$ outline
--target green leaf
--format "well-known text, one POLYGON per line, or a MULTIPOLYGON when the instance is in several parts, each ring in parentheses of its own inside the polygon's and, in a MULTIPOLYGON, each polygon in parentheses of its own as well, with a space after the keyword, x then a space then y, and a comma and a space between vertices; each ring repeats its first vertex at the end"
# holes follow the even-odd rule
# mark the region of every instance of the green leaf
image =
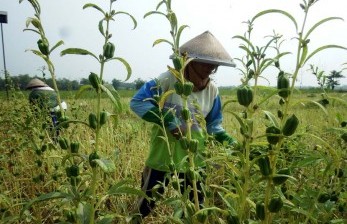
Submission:
POLYGON ((277 121, 276 117, 269 111, 263 110, 263 111, 269 119, 274 126, 278 128, 280 128, 279 123, 277 121))
POLYGON ((42 54, 40 51, 32 49, 28 49, 30 50, 25 50, 26 52, 29 51, 40 57, 46 61, 47 57, 47 56, 42 54))
POLYGON ((174 46, 178 48, 177 49, 180 47, 180 43, 179 45, 180 41, 181 35, 183 31, 185 28, 190 27, 187 25, 183 25, 179 27, 176 37, 176 46, 174 46))
POLYGON ((307 44, 303 44, 305 45, 302 47, 302 51, 301 58, 299 63, 299 67, 302 67, 304 64, 308 53, 308 49, 307 44))
POLYGON ((89 89, 94 89, 93 86, 88 84, 89 85, 84 85, 79 88, 75 95, 75 99, 81 98, 80 97, 82 94, 83 93, 86 91, 91 90, 89 89))
POLYGON ((115 110, 119 112, 122 110, 122 105, 120 99, 120 97, 118 93, 114 88, 112 85, 108 84, 102 84, 104 85, 100 85, 100 88, 106 93, 108 97, 112 102, 115 110))
POLYGON ((270 10, 265 10, 261 12, 260 12, 255 16, 252 18, 251 23, 252 23, 258 18, 264 15, 271 13, 279 13, 289 18, 293 23, 297 32, 298 28, 298 26, 296 21, 294 17, 292 15, 285 11, 281 10, 273 9, 268 9, 270 10))
POLYGON ((336 45, 326 45, 321 47, 320 47, 314 51, 309 55, 307 57, 304 63, 304 64, 312 57, 317 53, 321 51, 326 49, 335 48, 340 49, 347 50, 347 48, 342 46, 336 45))
POLYGON ((328 17, 330 18, 326 18, 318 22, 313 26, 312 26, 303 39, 305 40, 308 39, 309 35, 319 26, 322 24, 331 20, 343 20, 343 18, 339 17, 328 17))
POLYGON ((153 11, 149 11, 151 12, 147 12, 144 16, 145 19, 146 17, 154 14, 158 14, 166 17, 166 14, 162 13, 163 12, 153 11))
MULTIPOLYGON (((166 0, 162 0, 161 3, 160 1, 156 7, 156 10, 158 10, 162 4, 166 4, 167 3, 166 0)), ((170 5, 170 4, 169 3, 169 5, 170 5)))
POLYGON ((75 197, 71 194, 60 192, 51 192, 49 193, 40 195, 39 197, 35 198, 27 203, 23 208, 21 211, 21 215, 22 215, 24 211, 29 209, 34 203, 36 203, 49 200, 58 199, 64 199, 71 200, 75 197))
POLYGON ((222 106, 222 112, 224 110, 227 105, 233 102, 237 102, 234 100, 228 100, 224 102, 222 106))
POLYGON ((132 71, 131 67, 126 60, 120 57, 115 57, 108 60, 117 60, 121 62, 125 67, 127 71, 127 76, 125 80, 123 81, 126 81, 131 77, 132 71))
POLYGON ((103 19, 99 21, 98 28, 101 34, 105 37, 105 35, 103 25, 104 19, 103 19))
POLYGON ((310 167, 319 163, 324 160, 319 156, 317 155, 310 155, 312 156, 307 155, 306 157, 301 160, 297 159, 297 161, 295 163, 295 167, 310 167))
POLYGON ((183 80, 181 80, 181 77, 179 72, 175 69, 169 66, 167 66, 169 71, 170 71, 171 74, 175 76, 175 78, 181 82, 183 82, 183 80))
POLYGON ((227 111, 230 113, 236 118, 240 125, 242 129, 246 130, 246 125, 243 121, 243 120, 239 115, 232 111, 227 111))
POLYGON ((317 223, 318 222, 316 218, 312 217, 312 213, 308 212, 310 211, 305 211, 304 209, 298 208, 293 208, 291 211, 301 214, 305 216, 310 219, 313 223, 317 223))
POLYGON ((38 30, 30 29, 23 29, 23 31, 31 31, 36 33, 40 35, 40 32, 36 31, 38 30))
POLYGON ((120 14, 124 14, 129 16, 132 20, 134 25, 133 29, 135 29, 137 26, 137 22, 135 18, 130 14, 126 12, 120 11, 119 11, 115 13, 115 15, 120 14))
POLYGON ((83 202, 80 202, 78 205, 77 212, 76 210, 77 217, 79 222, 78 223, 84 224, 88 224, 93 223, 90 219, 90 215, 93 210, 93 208, 91 204, 83 202))
POLYGON ((173 90, 169 90, 167 91, 163 94, 162 95, 160 98, 160 101, 158 103, 159 108, 162 110, 167 99, 167 96, 168 98, 171 94, 175 93, 175 90, 171 89, 173 90))
POLYGON ((65 43, 61 40, 55 44, 51 49, 49 53, 54 52, 52 51, 61 45, 62 45, 65 43))
POLYGON ((161 43, 166 42, 164 43, 168 43, 172 48, 174 47, 173 43, 165 39, 158 39, 153 43, 152 47, 153 47, 158 44, 161 43))
POLYGON ((69 48, 67 49, 66 49, 62 51, 61 52, 61 56, 67 55, 67 54, 84 55, 89 55, 93 57, 98 61, 99 61, 98 57, 97 57, 92 53, 87 50, 79 48, 69 48))
POLYGON ((127 185, 129 181, 125 180, 123 181, 121 181, 114 185, 110 187, 107 193, 107 194, 111 196, 113 195, 130 194, 137 195, 142 197, 146 197, 147 198, 146 194, 141 190, 139 190, 135 188, 128 186, 127 185))
POLYGON ((105 159, 96 159, 94 160, 105 173, 111 173, 115 171, 115 165, 113 161, 105 159))
MULTIPOLYGON (((251 42, 246 38, 242 36, 238 35, 237 35, 232 38, 239 39, 240 39, 244 41, 245 43, 246 41, 247 46, 251 47, 252 51, 254 51, 255 53, 255 48, 251 42)), ((247 47, 243 47, 247 49, 249 48, 247 47)), ((250 52, 251 52, 251 51, 247 50, 250 52)), ((243 46, 245 46, 244 44, 243 46)))
POLYGON ((95 8, 96 9, 101 12, 104 16, 106 15, 104 11, 100 7, 95 4, 89 3, 88 3, 84 5, 83 8, 84 9, 91 7, 95 8))
POLYGON ((28 19, 27 17, 26 24, 27 29, 31 23, 35 28, 36 28, 41 31, 42 30, 43 30, 40 20, 36 18, 29 17, 28 19))

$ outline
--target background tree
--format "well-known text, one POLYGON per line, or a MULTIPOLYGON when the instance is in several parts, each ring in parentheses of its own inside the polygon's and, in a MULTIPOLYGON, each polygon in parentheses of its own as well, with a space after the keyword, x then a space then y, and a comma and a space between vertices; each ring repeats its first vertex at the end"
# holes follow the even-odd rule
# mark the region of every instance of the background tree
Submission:
POLYGON ((134 81, 135 87, 136 90, 140 89, 145 83, 145 81, 140 78, 139 78, 134 81))
POLYGON ((112 81, 112 85, 117 91, 119 89, 122 83, 121 81, 117 79, 113 79, 112 81))
POLYGON ((342 72, 343 71, 339 71, 333 70, 332 72, 331 70, 330 76, 329 74, 326 78, 326 85, 328 89, 334 90, 336 86, 340 85, 339 81, 337 79, 343 78, 345 77, 341 74, 342 72))

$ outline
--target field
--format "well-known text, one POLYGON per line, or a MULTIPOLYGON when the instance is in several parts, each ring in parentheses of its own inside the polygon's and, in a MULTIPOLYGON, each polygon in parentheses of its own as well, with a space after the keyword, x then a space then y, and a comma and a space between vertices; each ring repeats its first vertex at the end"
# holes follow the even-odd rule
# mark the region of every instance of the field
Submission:
MULTIPOLYGON (((4 96, 1 104, 0 131, 0 178, 0 223, 74 223, 86 208, 81 205, 92 199, 90 192, 93 178, 96 178, 95 194, 98 202, 95 216, 97 220, 103 219, 104 223, 127 223, 136 204, 140 187, 140 177, 149 146, 149 133, 152 126, 134 115, 129 108, 129 101, 134 92, 130 91, 120 91, 123 110, 110 118, 100 131, 99 156, 114 165, 112 170, 107 171, 107 167, 92 168, 88 162, 88 157, 95 143, 95 133, 86 124, 75 122, 69 123, 69 127, 61 131, 61 135, 73 142, 80 142, 79 154, 71 157, 70 149, 62 149, 60 145, 47 137, 47 129, 42 129, 42 121, 33 115, 29 107, 26 93, 18 92, 8 101, 4 96), (66 176, 66 168, 71 162, 79 165, 78 182, 66 176), (61 192, 55 195, 51 192, 61 192)), ((294 135, 288 137, 277 155, 277 169, 289 168, 291 172, 287 182, 273 186, 273 190, 283 198, 284 206, 278 213, 271 213, 273 223, 345 223, 347 218, 347 183, 346 179, 347 169, 347 144, 339 136, 347 130, 340 125, 347 117, 346 103, 347 97, 345 93, 329 93, 330 99, 327 107, 320 107, 313 103, 299 103, 293 106, 290 112, 296 114, 300 121, 298 128, 294 135)), ((280 107, 278 103, 279 97, 275 95, 256 110, 252 117, 254 129, 249 160, 251 164, 249 176, 242 173, 243 167, 242 156, 231 152, 229 148, 212 142, 208 143, 209 162, 205 177, 206 183, 206 200, 204 205, 209 215, 205 223, 226 223, 228 214, 237 214, 241 206, 236 203, 240 198, 236 183, 241 185, 246 182, 241 178, 248 178, 249 184, 247 198, 248 204, 246 214, 249 223, 257 223, 256 208, 255 204, 263 197, 266 190, 266 182, 260 173, 258 164, 251 161, 261 154, 269 152, 264 129, 269 122, 263 110, 276 114, 280 107)), ((237 103, 235 90, 222 90, 222 101, 231 101, 223 110, 224 128, 241 143, 244 137, 240 132, 240 123, 229 111, 241 114, 245 109, 237 103)), ((73 92, 61 92, 62 97, 69 105, 66 115, 73 121, 77 120, 88 123, 88 114, 94 109, 95 101, 92 95, 75 100, 73 92)), ((152 214, 143 223, 163 223, 170 220, 175 207, 176 191, 169 185, 165 194, 152 214)), ((304 92, 294 94, 293 102, 306 100, 317 101, 321 98, 320 93, 304 92)), ((112 113, 113 109, 105 98, 102 98, 100 107, 112 113)), ((258 95, 267 96, 271 91, 267 89, 258 95)))
MULTIPOLYGON (((152 197, 147 197, 141 189, 141 176, 150 145, 150 137, 153 125, 136 116, 130 109, 129 102, 135 91, 116 91, 113 86, 105 82, 106 66, 111 62, 120 62, 127 71, 127 82, 133 73, 131 67, 126 60, 118 56, 110 24, 119 13, 128 16, 135 30, 137 23, 135 18, 127 12, 115 11, 112 7, 116 0, 110 0, 108 10, 90 2, 82 8, 95 10, 102 16, 96 30, 104 41, 98 54, 80 47, 62 48, 63 40, 54 43, 49 40, 41 19, 41 7, 38 0, 28 0, 34 11, 33 17, 28 17, 25 30, 38 34, 37 49, 28 50, 45 63, 41 73, 49 73, 60 109, 57 115, 58 124, 55 128, 47 111, 31 107, 28 102, 28 93, 11 89, 9 97, 1 92, 0 120, 0 223, 54 223, 109 224, 114 223, 241 224, 278 224, 306 224, 347 223, 347 93, 334 91, 346 63, 329 75, 321 68, 313 64, 311 58, 328 49, 347 50, 343 45, 331 44, 312 48, 312 32, 326 22, 343 19, 339 17, 326 17, 312 25, 305 22, 309 11, 319 0, 302 0, 298 6, 303 14, 302 21, 298 23, 296 17, 281 9, 270 9, 259 12, 246 22, 247 27, 244 33, 233 36, 233 41, 237 41, 242 54, 233 59, 240 74, 242 84, 234 89, 221 88, 223 127, 237 141, 232 141, 218 126, 219 110, 214 110, 204 118, 201 112, 202 106, 191 98, 192 90, 200 86, 192 75, 200 76, 195 68, 190 52, 180 52, 180 36, 188 25, 180 25, 169 0, 160 0, 155 10, 148 12, 143 16, 159 15, 170 23, 168 27, 172 39, 156 39, 152 46, 163 43, 170 46, 173 65, 167 67, 175 79, 174 87, 162 93, 153 87, 145 97, 155 105, 142 117, 155 122, 160 146, 157 150, 167 150, 167 159, 164 168, 170 171, 164 184, 159 182, 151 191, 152 197), (97 74, 91 71, 77 92, 66 92, 58 88, 55 66, 50 55, 59 48, 59 55, 91 56, 100 67, 97 74), (253 30, 259 19, 270 14, 277 14, 287 19, 295 28, 289 38, 298 44, 288 52, 280 48, 286 37, 276 32, 266 35, 266 43, 259 45, 255 43, 253 30), (297 77, 304 72, 313 75, 319 86, 316 90, 296 89, 297 77), (141 223, 137 208, 138 199, 142 197, 155 201, 157 206, 141 223), (182 135, 174 135, 167 126, 167 116, 171 116, 183 122, 182 135), (181 103, 182 111, 173 115, 168 112, 177 110, 164 104, 170 94, 176 94, 181 103), (276 87, 264 87, 259 84, 261 79, 266 79, 269 72, 276 76, 276 87), (292 68, 285 68, 283 57, 290 57, 294 63, 292 68), (69 110, 62 110, 61 99, 67 102, 69 110), (166 190, 163 194, 158 191, 161 186, 166 190), (199 193, 204 196, 204 201, 199 200, 199 193), (191 181, 189 186, 182 183, 187 180, 191 181)), ((230 58, 225 61, 208 54, 207 61, 204 55, 196 54, 214 70, 209 71, 204 80, 218 68, 214 65, 232 65, 230 58)), ((12 88, 9 75, 5 70, 6 83, 12 88)), ((219 108, 218 100, 213 100, 213 108, 219 108)))

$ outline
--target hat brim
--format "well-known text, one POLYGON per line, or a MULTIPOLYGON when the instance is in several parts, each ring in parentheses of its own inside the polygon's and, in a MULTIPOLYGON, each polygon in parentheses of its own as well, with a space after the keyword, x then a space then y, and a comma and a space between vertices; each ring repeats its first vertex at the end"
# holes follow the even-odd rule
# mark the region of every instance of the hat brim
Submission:
MULTIPOLYGON (((232 61, 220 60, 213 58, 209 58, 205 56, 204 57, 196 55, 188 54, 188 58, 192 59, 194 61, 201 62, 203 63, 216 65, 221 66, 236 67, 236 64, 232 61)), ((170 59, 176 58, 175 57, 174 53, 173 55, 170 55, 170 59)))
POLYGON ((188 54, 188 57, 194 60, 195 61, 210 64, 221 66, 236 67, 236 65, 233 61, 219 60, 215 58, 202 57, 202 56, 188 54))

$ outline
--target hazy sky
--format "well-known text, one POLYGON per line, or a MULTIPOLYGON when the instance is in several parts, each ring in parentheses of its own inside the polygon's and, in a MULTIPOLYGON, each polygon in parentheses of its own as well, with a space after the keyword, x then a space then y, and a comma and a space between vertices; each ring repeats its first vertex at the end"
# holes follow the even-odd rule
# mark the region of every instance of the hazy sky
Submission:
MULTIPOLYGON (((51 56, 56 68, 57 78, 63 78, 76 79, 87 78, 91 71, 98 73, 99 65, 95 59, 87 56, 68 55, 61 58, 60 51, 66 48, 75 47, 88 49, 97 55, 101 54, 103 39, 98 30, 98 23, 101 18, 100 13, 90 8, 83 10, 83 5, 87 3, 94 3, 106 9, 109 1, 103 0, 40 0, 42 9, 42 22, 51 45, 62 39, 65 44, 57 49, 51 56)), ((247 28, 244 22, 250 19, 257 13, 266 9, 282 9, 294 16, 300 28, 303 20, 303 13, 299 5, 303 0, 217 0, 213 1, 201 0, 173 0, 173 9, 177 14, 179 25, 185 24, 190 26, 182 33, 181 44, 207 30, 211 31, 224 46, 233 58, 241 58, 245 53, 239 49, 240 40, 232 38, 236 35, 243 35, 247 28)), ((172 51, 167 44, 162 44, 152 47, 153 42, 160 38, 169 38, 169 24, 163 16, 154 15, 143 19, 144 14, 155 9, 160 0, 117 0, 112 7, 117 11, 126 11, 135 17, 138 23, 137 28, 133 30, 133 24, 129 17, 122 15, 117 16, 115 22, 111 24, 112 41, 116 46, 116 56, 121 57, 128 61, 134 71, 129 82, 139 78, 146 80, 156 77, 166 70, 166 66, 172 62, 168 59, 172 51)), ((37 49, 38 35, 32 32, 24 32, 26 18, 33 17, 34 11, 26 0, 20 5, 18 0, 1 0, 0 11, 8 12, 8 24, 3 24, 6 65, 7 69, 11 75, 25 74, 40 75, 39 69, 45 64, 43 60, 29 52, 25 52, 26 49, 37 49)), ((342 17, 344 21, 338 20, 329 22, 321 26, 311 34, 310 51, 327 44, 337 44, 347 47, 347 16, 345 11, 347 4, 342 0, 320 0, 310 11, 307 23, 307 29, 322 19, 333 16, 342 17)), ((285 71, 293 73, 297 41, 293 37, 297 36, 293 24, 286 18, 279 15, 271 14, 260 19, 254 24, 253 43, 261 47, 269 41, 263 37, 273 34, 273 30, 284 35, 285 41, 282 46, 282 51, 292 51, 292 55, 285 56, 281 63, 285 71)), ((318 66, 328 74, 333 70, 341 70, 347 66, 342 64, 347 62, 347 51, 330 49, 315 56, 309 63, 318 66)), ((221 67, 213 78, 219 86, 239 85, 241 76, 239 71, 235 68, 221 67)), ((117 62, 106 63, 105 78, 108 82, 115 78, 121 80, 125 79, 125 71, 122 65, 117 62)), ((299 75, 298 85, 317 85, 316 78, 305 67, 299 75)), ((275 86, 277 70, 269 70, 264 76, 275 86)), ((4 75, 4 70, 1 44, 0 76, 4 75)), ((342 84, 347 84, 347 78, 340 80, 342 84)), ((263 80, 261 84, 268 85, 267 81, 263 80)), ((342 74, 347 76, 347 69, 342 74)))

